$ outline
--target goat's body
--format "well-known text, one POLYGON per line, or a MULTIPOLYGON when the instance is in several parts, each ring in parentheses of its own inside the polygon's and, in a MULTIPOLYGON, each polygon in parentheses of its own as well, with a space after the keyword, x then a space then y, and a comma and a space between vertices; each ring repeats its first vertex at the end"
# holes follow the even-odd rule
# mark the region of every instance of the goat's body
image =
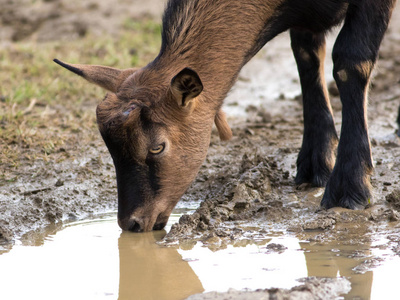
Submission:
POLYGON ((269 41, 282 32, 290 29, 293 50, 298 66, 303 92, 305 129, 302 148, 298 160, 298 173, 295 180, 298 184, 307 182, 315 186, 326 186, 335 163, 335 154, 338 141, 324 77, 323 61, 325 57, 325 33, 334 26, 339 25, 346 17, 346 21, 334 49, 335 77, 337 81, 345 110, 343 118, 342 139, 347 141, 340 143, 338 158, 334 172, 341 175, 333 175, 322 203, 325 207, 340 206, 352 208, 364 207, 371 197, 369 177, 373 167, 367 129, 366 110, 367 89, 371 72, 376 60, 380 43, 387 27, 395 0, 362 0, 358 1, 326 0, 257 0, 222 0, 215 2, 208 0, 194 0, 188 1, 170 0, 165 12, 163 22, 163 41, 160 54, 150 66, 162 72, 165 69, 177 71, 187 65, 198 72, 204 83, 203 100, 214 113, 218 111, 227 93, 234 83, 241 68, 269 41))

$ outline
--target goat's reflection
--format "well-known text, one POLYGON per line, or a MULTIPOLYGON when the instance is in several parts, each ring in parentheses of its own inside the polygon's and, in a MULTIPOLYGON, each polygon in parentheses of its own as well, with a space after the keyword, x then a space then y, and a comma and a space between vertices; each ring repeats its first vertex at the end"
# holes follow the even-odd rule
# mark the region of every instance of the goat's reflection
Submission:
POLYGON ((175 248, 169 247, 161 247, 156 244, 156 241, 161 239, 165 234, 165 230, 145 233, 136 233, 122 232, 118 240, 120 264, 119 299, 166 299, 183 299, 195 293, 200 293, 204 290, 200 281, 187 262, 182 260, 181 256, 175 248))
MULTIPOLYGON (((351 291, 346 297, 346 299, 370 299, 373 279, 373 271, 356 274, 353 269, 360 264, 362 260, 358 260, 351 257, 350 253, 354 252, 354 246, 336 245, 335 243, 329 244, 320 244, 300 243, 300 246, 305 250, 304 254, 306 259, 307 268, 308 272, 308 276, 323 277, 329 277, 333 278, 339 276, 343 276, 349 279, 351 283, 351 291), (331 250, 339 246, 341 255, 331 250)), ((370 243, 365 243, 361 248, 368 252, 368 250, 371 246, 370 243)))
MULTIPOLYGON (((184 261, 176 248, 158 246, 155 242, 165 236, 165 231, 139 233, 122 232, 118 242, 119 246, 120 266, 119 299, 165 299, 184 299, 188 296, 205 291, 202 284, 188 262, 184 261)), ((356 274, 352 269, 361 263, 361 258, 367 254, 371 246, 368 240, 363 245, 359 245, 359 250, 364 253, 358 260, 351 256, 354 251, 354 245, 344 245, 340 243, 331 243, 325 244, 300 242, 300 246, 304 251, 308 276, 327 277, 345 276, 351 281, 352 289, 347 297, 366 299, 370 299, 373 276, 373 272, 369 271, 362 274, 356 274), (340 254, 331 249, 340 248, 340 254)))

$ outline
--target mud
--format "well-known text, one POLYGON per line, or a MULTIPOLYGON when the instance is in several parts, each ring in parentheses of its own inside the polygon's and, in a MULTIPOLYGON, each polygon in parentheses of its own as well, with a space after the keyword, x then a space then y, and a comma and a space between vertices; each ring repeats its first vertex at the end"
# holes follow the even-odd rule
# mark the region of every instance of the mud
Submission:
POLYGON ((233 290, 233 289, 225 293, 212 292, 208 293, 194 295, 187 298, 189 300, 200 300, 202 299, 207 300, 222 299, 253 300, 260 299, 291 299, 295 300, 300 299, 334 299, 347 292, 351 289, 349 280, 342 278, 321 278, 310 277, 303 279, 304 283, 289 290, 283 289, 271 289, 259 290, 252 292, 246 292, 233 290))
POLYGON ((0 4, 2 8, 0 12, 0 19, 2 27, 0 33, 0 41, 5 42, 14 42, 30 40, 41 42, 45 42, 59 40, 65 41, 82 38, 89 34, 100 36, 105 34, 114 35, 118 35, 118 29, 123 25, 122 22, 127 18, 141 19, 146 18, 160 18, 164 7, 163 1, 157 0, 149 0, 145 2, 138 0, 119 0, 111 2, 103 0, 101 1, 82 1, 74 0, 70 1, 62 0, 42 0, 38 1, 28 0, 0 0, 0 4))
POLYGON ((116 187, 114 175, 114 169, 111 159, 104 148, 102 152, 93 148, 84 154, 89 157, 78 158, 74 160, 55 164, 51 166, 42 161, 34 161, 31 165, 20 168, 21 176, 19 181, 1 187, 0 202, 0 237, 6 240, 11 241, 25 233, 55 222, 80 219, 96 213, 116 210, 116 187))
MULTIPOLYGON (((170 246, 178 244, 188 248, 197 241, 216 251, 230 244, 239 245, 253 242, 272 232, 283 232, 311 243, 324 244, 334 241, 341 244, 368 245, 383 237, 388 242, 379 246, 391 251, 391 255, 400 255, 400 138, 396 136, 396 115, 400 101, 400 9, 398 5, 380 51, 380 58, 371 87, 368 116, 375 170, 372 180, 374 200, 366 210, 357 211, 335 208, 327 211, 318 208, 324 189, 294 184, 295 167, 302 137, 302 112, 299 82, 287 34, 279 37, 266 46, 243 70, 237 84, 227 99, 225 106, 234 136, 230 142, 220 142, 214 130, 208 155, 196 179, 181 201, 199 203, 196 212, 183 216, 159 244, 170 246)), ((80 219, 92 214, 116 209, 116 185, 112 162, 99 135, 93 134, 93 141, 87 144, 84 153, 74 153, 74 147, 67 147, 71 158, 59 163, 22 159, 16 182, 8 182, 0 184, 0 237, 4 249, 10 249, 10 243, 25 233, 60 221, 80 219)), ((41 42, 84 38, 88 34, 115 34, 125 17, 160 19, 164 1, 134 1, 120 0, 116 2, 102 1, 90 2, 58 0, 48 1, 24 1, 24 6, 12 1, 1 0, 0 20, 2 25, 0 41, 7 44, 26 40, 41 42)), ((332 285, 348 286, 346 279, 325 279, 307 278, 302 286, 287 290, 267 290, 248 293, 232 291, 222 295, 214 293, 194 296, 188 299, 225 299, 235 295, 236 299, 258 299, 260 294, 284 299, 301 291, 313 299, 325 299, 331 289, 332 285)), ((337 129, 341 130, 341 105, 329 68, 332 64, 327 60, 327 75, 337 129)), ((365 272, 379 263, 379 256, 360 266, 358 272, 365 272)), ((268 251, 285 251, 280 245, 274 245, 268 251)), ((95 106, 86 109, 94 114, 95 106)))

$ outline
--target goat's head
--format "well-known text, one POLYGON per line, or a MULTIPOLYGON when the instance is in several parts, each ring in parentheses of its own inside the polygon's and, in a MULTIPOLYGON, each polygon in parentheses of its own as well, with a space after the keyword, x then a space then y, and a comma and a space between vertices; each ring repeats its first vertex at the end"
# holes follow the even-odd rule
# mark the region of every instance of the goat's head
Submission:
POLYGON ((174 207, 195 177, 206 155, 209 144, 212 124, 216 123, 221 139, 230 139, 231 132, 221 111, 216 112, 217 108, 205 108, 201 95, 203 88, 202 82, 196 72, 188 68, 169 74, 158 72, 150 68, 120 70, 102 66, 67 64, 55 59, 58 64, 92 82, 110 91, 97 108, 97 120, 100 132, 115 164, 118 192, 118 223, 123 230, 138 231, 147 231, 161 229, 165 226, 174 207))

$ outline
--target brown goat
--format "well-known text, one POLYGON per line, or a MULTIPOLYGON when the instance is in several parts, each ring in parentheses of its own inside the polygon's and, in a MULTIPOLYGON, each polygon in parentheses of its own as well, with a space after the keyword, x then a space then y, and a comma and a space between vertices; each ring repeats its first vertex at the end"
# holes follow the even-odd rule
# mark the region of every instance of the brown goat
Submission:
POLYGON ((65 68, 110 91, 97 108, 97 118, 100 131, 114 161, 118 190, 118 219, 122 230, 147 231, 164 227, 173 208, 195 177, 207 153, 213 122, 217 126, 221 139, 230 139, 231 132, 221 111, 223 100, 235 82, 242 67, 270 40, 280 33, 290 29, 292 47, 298 67, 303 95, 305 125, 302 148, 298 157, 296 183, 310 183, 316 186, 327 186, 321 205, 327 208, 339 206, 355 209, 365 207, 371 198, 369 178, 372 168, 372 160, 367 128, 366 111, 367 88, 382 38, 387 27, 395 0, 181 0, 169 0, 163 18, 162 45, 159 55, 144 68, 121 70, 100 66, 67 64, 54 60, 65 68), (345 19, 344 24, 333 49, 334 73, 343 105, 343 122, 336 163, 334 159, 338 141, 323 73, 323 60, 325 56, 325 32, 345 19))

